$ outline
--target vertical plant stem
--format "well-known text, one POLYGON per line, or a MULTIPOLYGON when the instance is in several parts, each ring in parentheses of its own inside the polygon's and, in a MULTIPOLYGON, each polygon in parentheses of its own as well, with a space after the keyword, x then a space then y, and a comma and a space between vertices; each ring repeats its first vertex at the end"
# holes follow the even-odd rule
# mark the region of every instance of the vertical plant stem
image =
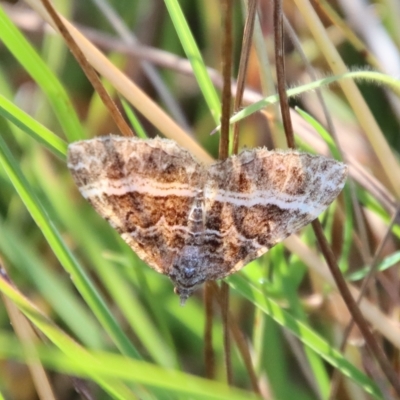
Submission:
POLYGON ((400 381, 380 346, 379 346, 366 322, 349 290, 336 262, 335 257, 325 237, 320 223, 317 219, 311 222, 319 245, 340 293, 354 321, 360 330, 365 340, 370 351, 375 357, 384 373, 399 397, 400 395, 400 381))
POLYGON ((213 379, 215 376, 215 356, 212 344, 212 338, 213 316, 213 297, 214 293, 213 282, 206 282, 204 285, 204 292, 205 314, 204 341, 204 348, 205 370, 205 376, 209 379, 213 379))
POLYGON ((231 108, 231 81, 232 59, 232 25, 233 9, 232 0, 221 0, 221 8, 223 32, 223 36, 221 45, 222 59, 222 74, 223 78, 222 97, 221 127, 221 131, 219 147, 219 159, 223 160, 229 156, 229 123, 231 108))
POLYGON ((273 21, 274 19, 274 34, 275 56, 276 63, 277 85, 282 119, 288 147, 293 149, 296 147, 288 102, 288 99, 286 93, 286 84, 285 65, 284 54, 283 29, 282 0, 274 0, 273 21))
MULTIPOLYGON (((356 303, 357 307, 358 307, 372 278, 376 272, 381 255, 384 248, 391 233, 393 227, 396 222, 399 213, 399 209, 397 209, 393 216, 387 229, 386 233, 382 239, 375 253, 371 263, 369 273, 363 281, 358 298, 357 297, 356 303)), ((337 393, 339 386, 341 376, 338 369, 335 369, 332 376, 332 380, 330 394, 329 399, 333 400, 337 397, 337 393)), ((353 327, 355 322, 353 317, 349 323, 344 330, 342 342, 340 349, 341 353, 345 351, 347 340, 353 327)))
MULTIPOLYGON (((229 122, 231 110, 231 99, 232 53, 233 40, 232 36, 233 6, 233 0, 221 0, 221 7, 223 34, 223 38, 221 46, 222 58, 222 73, 223 77, 222 100, 221 125, 221 133, 219 151, 219 159, 223 160, 229 156, 229 136, 230 126, 229 122)), ((224 282, 222 282, 220 294, 221 298, 221 311, 223 328, 225 363, 228 384, 231 385, 233 380, 232 375, 231 354, 230 333, 228 321, 229 309, 229 286, 224 282)))
MULTIPOLYGON (((237 80, 237 86, 233 112, 236 113, 240 109, 242 101, 245 85, 248 63, 252 40, 258 0, 249 0, 248 5, 248 10, 243 35, 242 46, 241 51, 239 68, 237 80)), ((233 126, 233 154, 237 154, 239 147, 239 124, 235 123, 233 126)))
POLYGON ((220 302, 222 319, 224 342, 224 346, 225 362, 227 379, 227 383, 232 386, 233 382, 233 374, 232 370, 231 349, 230 329, 229 296, 229 285, 224 281, 221 283, 220 296, 221 301, 220 302))

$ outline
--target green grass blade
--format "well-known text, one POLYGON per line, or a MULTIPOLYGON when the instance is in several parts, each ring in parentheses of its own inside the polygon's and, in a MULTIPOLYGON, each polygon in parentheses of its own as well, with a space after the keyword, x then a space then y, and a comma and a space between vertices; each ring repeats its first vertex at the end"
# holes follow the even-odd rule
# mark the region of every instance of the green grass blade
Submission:
POLYGON ((2 137, 0 135, 0 163, 6 172, 9 178, 32 217, 40 229, 59 261, 71 276, 77 288, 87 303, 118 347, 123 353, 139 358, 139 354, 118 325, 115 319, 102 298, 82 268, 66 246, 59 233, 43 207, 33 192, 30 186, 20 170, 17 163, 8 149, 2 137))
POLYGON ((38 84, 47 97, 50 105, 58 118, 58 120, 64 131, 67 138, 71 141, 75 141, 84 138, 84 134, 81 125, 73 107, 66 92, 59 81, 38 54, 21 33, 10 20, 2 8, 0 6, 0 38, 4 44, 14 56, 38 84))
POLYGON ((275 302, 267 298, 257 286, 247 281, 238 273, 229 277, 227 280, 231 286, 243 296, 253 303, 257 307, 276 321, 276 322, 292 332, 296 336, 307 346, 318 354, 325 360, 359 385, 368 393, 378 398, 382 398, 379 390, 376 384, 343 357, 338 351, 334 349, 321 337, 302 322, 295 319, 287 312, 275 302))
MULTIPOLYGON (((273 249, 275 254, 276 251, 281 253, 279 257, 280 262, 272 261, 274 268, 274 281, 279 280, 282 290, 282 295, 289 303, 291 313, 296 320, 308 325, 307 317, 298 294, 301 281, 296 278, 292 272, 292 268, 290 268, 283 254, 284 250, 282 246, 278 246, 273 249)), ((312 376, 312 384, 318 395, 322 398, 327 398, 329 395, 330 386, 329 377, 324 365, 323 360, 312 350, 308 346, 304 346, 304 351, 306 359, 309 364, 304 366, 304 368, 308 367, 312 376)), ((295 263, 290 262, 291 267, 293 267, 295 263)))
POLYGON ((221 107, 218 95, 210 78, 201 54, 191 32, 179 3, 177 0, 164 0, 173 23, 181 44, 188 59, 191 64, 197 82, 201 90, 214 119, 215 123, 220 123, 220 117, 221 107))
MULTIPOLYGON (((88 352, 70 343, 68 338, 63 337, 66 347, 76 356, 71 358, 67 353, 62 353, 51 347, 38 346, 36 350, 39 358, 45 366, 60 372, 84 378, 89 378, 104 385, 104 381, 111 382, 116 379, 143 385, 155 389, 159 389, 162 399, 170 397, 174 398, 190 399, 209 400, 255 400, 261 398, 249 392, 229 387, 222 383, 201 378, 178 371, 163 369, 145 362, 131 359, 119 355, 103 352, 88 352)), ((4 333, 0 333, 0 359, 13 358, 20 361, 24 361, 24 355, 17 341, 4 333)), ((52 333, 49 328, 49 333, 54 340, 63 336, 52 333)), ((132 393, 126 392, 126 398, 132 398, 132 393)), ((4 289, 0 281, 0 290, 4 289)), ((35 320, 34 314, 30 320, 35 320)), ((45 326, 42 321, 39 326, 45 326)), ((51 330, 57 333, 55 327, 51 330)))
MULTIPOLYGON (((42 313, 28 300, 7 281, 2 274, 0 277, 0 291, 4 293, 10 300, 12 300, 24 315, 66 355, 68 359, 72 358, 81 361, 80 365, 87 375, 93 379, 107 391, 116 399, 126 399, 135 398, 134 396, 126 386, 115 380, 110 380, 108 377, 100 376, 93 371, 88 363, 88 358, 93 360, 92 356, 88 356, 88 352, 62 331, 42 313)), ((3 352, 8 349, 3 347, 3 352)), ((0 348, 2 347, 0 343, 0 348)))
POLYGON ((139 120, 136 116, 134 111, 130 106, 125 100, 121 98, 121 102, 124 110, 132 126, 134 131, 139 138, 144 139, 148 139, 148 137, 142 125, 139 120))
MULTIPOLYGON (((380 263, 379 264, 376 270, 380 272, 384 271, 396 265, 400 262, 400 251, 398 251, 388 256, 380 263)), ((355 272, 346 275, 346 280, 351 281, 355 281, 360 280, 366 277, 370 271, 370 267, 364 267, 355 272)))
POLYGON ((104 348, 104 339, 98 323, 93 319, 93 315, 83 306, 82 302, 77 299, 69 281, 67 282, 59 279, 58 274, 52 271, 49 265, 43 260, 35 249, 19 234, 13 228, 10 224, 6 224, 0 217, 0 251, 19 271, 23 275, 29 279, 39 290, 43 296, 68 327, 76 336, 81 342, 92 348, 99 349, 104 348))
POLYGON ((23 131, 42 144, 56 155, 64 160, 67 149, 67 143, 27 114, 1 95, 0 96, 0 114, 14 124, 23 131))
MULTIPOLYGON (((293 88, 287 90, 287 97, 293 97, 298 96, 309 91, 312 91, 325 86, 328 86, 338 81, 345 79, 351 79, 363 81, 372 81, 378 84, 384 84, 394 88, 400 91, 400 81, 397 79, 387 75, 378 72, 368 71, 355 71, 337 76, 331 76, 300 86, 293 88)), ((279 98, 277 94, 274 94, 254 103, 235 114, 230 120, 231 124, 246 118, 255 113, 260 111, 270 105, 278 102, 279 98)))
MULTIPOLYGON (((123 268, 108 258, 106 252, 114 246, 118 249, 118 244, 123 241, 114 232, 107 222, 102 220, 83 198, 79 203, 71 201, 70 186, 65 184, 65 180, 61 180, 52 171, 51 165, 46 163, 40 155, 33 163, 34 166, 32 172, 36 174, 36 180, 40 182, 41 189, 52 206, 51 212, 62 224, 74 239, 74 243, 78 245, 89 265, 95 270, 102 282, 103 287, 107 290, 110 296, 121 311, 121 313, 130 324, 131 328, 153 359, 162 365, 170 367, 176 365, 175 357, 158 326, 154 324, 135 294, 135 288, 126 278, 123 268), (82 218, 83 214, 87 218, 82 218)), ((129 260, 133 258, 131 250, 127 247, 129 260)), ((149 268, 142 265, 136 265, 132 268, 149 268)), ((122 246, 127 246, 124 242, 122 246)))
MULTIPOLYGON (((186 398, 218 400, 244 400, 258 397, 250 393, 230 388, 224 384, 192 376, 182 372, 163 369, 145 362, 136 360, 120 355, 102 352, 90 352, 81 347, 61 330, 8 282, 4 275, 0 274, 0 291, 13 301, 29 320, 59 348, 63 354, 53 351, 48 355, 49 348, 37 348, 37 354, 43 363, 60 371, 76 376, 80 376, 93 379, 116 398, 133 398, 132 394, 119 382, 122 380, 163 390, 168 394, 182 395, 186 398)), ((18 345, 10 345, 10 341, 0 335, 0 357, 22 357, 22 352, 18 355, 18 345)))

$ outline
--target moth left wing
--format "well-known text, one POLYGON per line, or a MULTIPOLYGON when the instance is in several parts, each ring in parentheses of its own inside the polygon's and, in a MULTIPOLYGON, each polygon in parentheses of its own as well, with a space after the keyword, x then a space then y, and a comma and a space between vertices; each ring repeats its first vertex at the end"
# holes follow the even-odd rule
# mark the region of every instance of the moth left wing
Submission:
POLYGON ((167 274, 173 260, 180 254, 186 238, 188 215, 205 175, 203 168, 193 158, 190 153, 180 147, 173 141, 162 139, 143 140, 116 136, 105 136, 89 140, 72 143, 68 149, 68 166, 81 193, 92 205, 96 211, 114 227, 128 244, 147 264, 160 273, 167 274))

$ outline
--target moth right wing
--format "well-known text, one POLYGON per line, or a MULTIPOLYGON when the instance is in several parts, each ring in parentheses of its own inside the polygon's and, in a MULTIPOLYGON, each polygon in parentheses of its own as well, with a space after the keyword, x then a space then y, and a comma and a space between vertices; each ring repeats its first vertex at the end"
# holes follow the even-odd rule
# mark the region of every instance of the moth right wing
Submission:
POLYGON ((236 272, 252 260, 262 255, 272 247, 312 221, 329 206, 338 195, 344 186, 347 174, 347 167, 342 163, 329 158, 293 151, 269 151, 262 148, 243 152, 238 156, 231 157, 210 167, 205 190, 206 214, 206 225, 205 250, 216 267, 211 279, 219 279, 236 272))

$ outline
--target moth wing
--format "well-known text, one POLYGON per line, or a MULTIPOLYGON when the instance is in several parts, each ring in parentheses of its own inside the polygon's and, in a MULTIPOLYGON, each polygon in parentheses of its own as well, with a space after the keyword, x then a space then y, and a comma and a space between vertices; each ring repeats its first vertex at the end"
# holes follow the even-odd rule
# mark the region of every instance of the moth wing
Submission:
POLYGON ((173 141, 162 139, 143 140, 116 136, 106 136, 70 144, 68 150, 68 166, 81 193, 91 204, 97 212, 115 228, 126 242, 137 254, 141 259, 158 272, 166 274, 174 258, 181 253, 187 231, 188 214, 192 205, 196 190, 204 176, 204 172, 202 168, 187 151, 181 148, 173 141))
POLYGON ((236 272, 248 263, 266 252, 272 247, 312 221, 329 206, 338 195, 344 186, 347 174, 347 168, 344 164, 328 158, 295 151, 269 151, 263 148, 243 152, 238 156, 234 156, 214 165, 209 169, 205 192, 206 222, 204 251, 207 257, 216 269, 208 279, 219 279, 236 272))

